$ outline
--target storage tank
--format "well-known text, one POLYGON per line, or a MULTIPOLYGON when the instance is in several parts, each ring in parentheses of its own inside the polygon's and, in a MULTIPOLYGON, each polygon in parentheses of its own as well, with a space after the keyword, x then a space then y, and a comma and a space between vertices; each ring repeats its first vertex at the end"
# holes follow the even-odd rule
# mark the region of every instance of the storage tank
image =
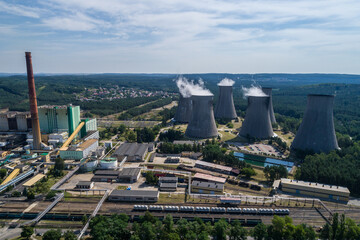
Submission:
POLYGON ((219 88, 219 97, 218 102, 215 108, 215 118, 222 119, 235 119, 237 116, 235 109, 233 98, 233 89, 232 85, 222 85, 218 84, 219 88))
POLYGON ((118 164, 118 162, 116 158, 105 158, 102 160, 100 160, 99 167, 97 168, 102 169, 113 169, 117 168, 118 164))
POLYGON ((192 102, 190 97, 183 97, 181 93, 176 113, 174 118, 175 118, 176 121, 182 123, 187 123, 189 122, 191 118, 192 108, 192 102))
POLYGON ((298 130, 291 147, 294 149, 307 150, 311 150, 317 153, 322 152, 329 152, 335 149, 339 149, 338 144, 335 133, 333 117, 333 113, 334 95, 326 95, 310 94, 307 98, 307 105, 305 113, 301 124, 298 130))
POLYGON ((98 160, 93 159, 89 161, 83 165, 82 164, 81 170, 84 172, 88 172, 92 171, 96 169, 98 165, 98 160))
POLYGON ((213 108, 213 94, 207 94, 205 95, 192 95, 191 99, 192 101, 193 109, 191 119, 186 130, 185 135, 189 137, 200 138, 209 138, 216 137, 218 134, 214 117, 213 108))
POLYGON ((272 88, 262 87, 262 91, 267 95, 270 97, 269 110, 270 117, 271 123, 276 123, 275 115, 274 113, 272 101, 272 88))
POLYGON ((274 135, 270 118, 269 110, 270 96, 248 96, 248 104, 245 118, 240 131, 239 135, 243 137, 251 137, 261 139, 266 139, 271 137, 274 135))

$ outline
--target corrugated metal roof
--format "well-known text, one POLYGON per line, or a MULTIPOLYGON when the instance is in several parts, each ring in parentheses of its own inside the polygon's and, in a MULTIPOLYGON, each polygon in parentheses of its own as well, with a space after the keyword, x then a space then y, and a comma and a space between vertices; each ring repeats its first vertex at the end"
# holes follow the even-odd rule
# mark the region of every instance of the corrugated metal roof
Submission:
POLYGON ((226 179, 225 178, 217 177, 210 175, 200 173, 196 173, 193 177, 195 179, 199 179, 215 182, 221 183, 225 183, 226 181, 226 179))
POLYGON ((231 171, 232 169, 232 167, 229 167, 220 165, 207 162, 198 160, 195 163, 195 165, 200 165, 208 167, 217 169, 225 171, 231 171))
POLYGON ((38 174, 23 184, 23 186, 27 187, 31 187, 32 186, 37 182, 46 176, 43 174, 38 174))

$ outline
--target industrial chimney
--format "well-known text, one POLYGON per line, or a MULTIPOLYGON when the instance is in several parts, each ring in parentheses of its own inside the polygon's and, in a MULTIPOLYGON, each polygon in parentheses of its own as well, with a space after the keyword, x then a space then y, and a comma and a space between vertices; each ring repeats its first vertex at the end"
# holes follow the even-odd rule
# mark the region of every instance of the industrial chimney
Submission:
POLYGON ((275 115, 274 113, 272 101, 272 88, 270 88, 262 87, 262 91, 267 95, 270 97, 269 110, 270 117, 271 123, 276 123, 275 115))
POLYGON ((251 137, 260 139, 264 139, 272 137, 274 135, 270 118, 269 112, 270 100, 270 96, 248 96, 248 104, 245 119, 240 130, 240 136, 247 137, 251 137))
POLYGON ((307 107, 301 124, 298 130, 294 140, 291 147, 294 149, 307 150, 311 150, 317 153, 322 152, 329 152, 335 149, 339 149, 335 133, 333 118, 333 113, 334 95, 320 95, 310 94, 307 98, 307 107))
POLYGON ((186 136, 190 137, 201 138, 207 138, 216 137, 218 134, 214 117, 213 108, 213 95, 198 95, 194 94, 191 98, 192 102, 192 108, 193 106, 192 112, 191 119, 186 130, 186 136))
POLYGON ((174 117, 177 122, 183 123, 187 123, 189 122, 191 118, 192 108, 192 104, 191 97, 183 97, 181 93, 180 92, 180 97, 176 113, 175 112, 175 117, 174 117))
POLYGON ((220 119, 235 119, 237 116, 234 105, 233 96, 233 89, 232 85, 225 86, 223 85, 219 85, 218 83, 219 87, 219 92, 220 90, 218 102, 215 108, 215 118, 220 119))
POLYGON ((39 120, 38 113, 37 105, 36 92, 34 78, 32 64, 31 52, 25 52, 26 61, 27 73, 28 82, 29 96, 30 108, 32 124, 33 142, 33 149, 38 150, 42 149, 41 148, 41 137, 39 120))

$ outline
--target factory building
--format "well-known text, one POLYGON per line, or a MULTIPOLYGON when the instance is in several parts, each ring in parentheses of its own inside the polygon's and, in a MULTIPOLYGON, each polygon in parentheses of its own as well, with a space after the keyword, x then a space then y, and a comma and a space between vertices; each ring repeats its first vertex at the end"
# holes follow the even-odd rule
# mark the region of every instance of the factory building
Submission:
POLYGON ((225 184, 226 180, 226 178, 216 177, 211 175, 199 173, 197 173, 191 178, 194 180, 196 180, 206 182, 213 182, 218 183, 225 184))
POLYGON ((215 164, 203 161, 197 160, 195 163, 195 167, 207 170, 221 173, 226 174, 231 174, 232 168, 233 167, 222 166, 224 165, 215 164))
POLYGON ((97 170, 91 180, 91 181, 96 182, 117 182, 120 173, 119 171, 111 170, 97 170))
POLYGON ((80 122, 80 106, 74 106, 70 105, 66 106, 58 106, 44 105, 44 106, 38 106, 40 126, 43 133, 69 132, 69 137, 76 128, 80 122))
POLYGON ((235 109, 233 98, 233 89, 232 85, 230 86, 219 85, 219 92, 220 90, 218 102, 215 108, 215 118, 220 119, 233 119, 237 118, 237 115, 235 109))
POLYGON ((118 159, 116 158, 105 158, 101 160, 100 161, 98 168, 101 169, 114 169, 118 167, 118 159))
POLYGON ((301 124, 297 132, 291 147, 294 149, 305 150, 310 150, 316 153, 323 152, 327 153, 335 149, 339 149, 334 127, 333 113, 334 95, 316 95, 312 94, 307 96, 307 105, 305 113, 301 124))
POLYGON ((220 183, 210 182, 205 182, 194 180, 191 185, 191 190, 193 193, 206 194, 223 194, 224 188, 224 184, 220 183))
POLYGON ((157 202, 159 197, 159 193, 158 191, 144 190, 113 190, 109 196, 107 201, 122 202, 157 202))
POLYGON ((270 104, 270 96, 248 96, 248 104, 244 121, 240 130, 240 136, 248 138, 266 139, 271 137, 274 135, 270 118, 269 110, 270 104))
POLYGON ((5 113, 0 113, 0 131, 12 131, 25 132, 30 130, 31 128, 31 116, 29 112, 3 112, 5 113))
POLYGON ((178 122, 183 123, 187 123, 190 121, 192 112, 192 101, 190 97, 183 97, 180 93, 180 97, 176 113, 175 114, 174 119, 178 122))
POLYGON ((165 176, 163 177, 159 177, 159 190, 161 191, 165 191, 169 192, 172 191, 176 191, 177 189, 178 177, 174 176, 173 177, 165 176))
POLYGON ((76 189, 92 189, 94 186, 94 182, 88 181, 79 181, 76 185, 76 189))
POLYGON ((124 183, 132 183, 137 182, 137 181, 139 178, 141 173, 141 169, 139 168, 123 168, 120 172, 118 176, 118 181, 124 183))
MULTIPOLYGON (((84 127, 81 130, 81 137, 83 138, 89 134, 89 132, 97 132, 98 134, 97 127, 97 119, 95 118, 92 119, 83 119, 80 121, 85 122, 85 123, 84 127)), ((96 137, 99 138, 99 137, 100 136, 96 137)))
POLYGON ((186 136, 196 138, 209 138, 216 137, 218 134, 215 121, 213 109, 213 94, 209 95, 192 95, 191 99, 193 107, 191 118, 185 133, 186 136))
POLYGON ((145 159, 146 154, 153 149, 153 144, 147 144, 141 143, 143 144, 137 143, 123 143, 115 152, 112 156, 122 160, 123 157, 127 157, 127 161, 144 161, 145 159))
POLYGON ((348 188, 344 187, 324 184, 319 183, 302 181, 289 179, 283 177, 280 182, 280 186, 282 191, 284 192, 314 197, 322 199, 338 201, 347 202, 349 199, 350 192, 348 188))
POLYGON ((79 146, 73 145, 69 147, 66 148, 66 150, 60 150, 60 156, 62 159, 66 159, 79 160, 87 157, 90 156, 91 152, 96 150, 99 145, 98 144, 98 140, 96 139, 90 139, 86 141, 85 141, 81 144, 79 146))

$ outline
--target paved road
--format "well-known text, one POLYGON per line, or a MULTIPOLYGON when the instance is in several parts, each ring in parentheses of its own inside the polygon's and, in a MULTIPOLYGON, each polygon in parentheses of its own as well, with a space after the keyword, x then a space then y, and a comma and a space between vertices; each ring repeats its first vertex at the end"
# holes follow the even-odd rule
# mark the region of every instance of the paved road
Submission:
POLYGON ((8 229, 8 227, 3 227, 5 228, 0 229, 0 240, 11 239, 15 239, 13 238, 19 237, 22 231, 22 230, 23 229, 19 228, 8 229))

